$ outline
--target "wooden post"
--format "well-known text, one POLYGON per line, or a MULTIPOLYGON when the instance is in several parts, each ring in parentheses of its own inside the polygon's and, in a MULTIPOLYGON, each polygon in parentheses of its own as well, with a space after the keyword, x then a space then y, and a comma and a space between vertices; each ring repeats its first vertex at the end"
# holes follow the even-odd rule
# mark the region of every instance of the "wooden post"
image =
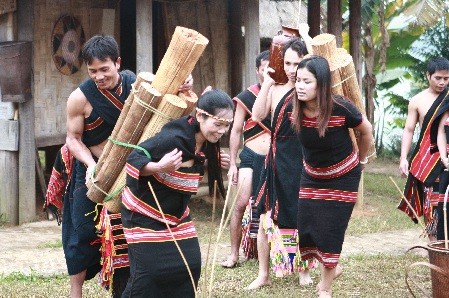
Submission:
POLYGON ((153 35, 152 28, 152 0, 136 0, 136 73, 145 72, 153 72, 153 44, 152 39, 153 35))
POLYGON ((257 82, 255 71, 256 68, 255 61, 256 56, 260 53, 260 40, 259 17, 259 1, 251 0, 244 0, 242 7, 243 16, 242 18, 244 26, 245 52, 244 58, 245 62, 243 65, 244 69, 243 86, 244 89, 251 85, 257 82))
POLYGON ((244 56, 244 51, 240 50, 244 42, 244 36, 242 36, 242 6, 240 0, 230 0, 229 11, 230 51, 233 58, 230 61, 230 69, 231 73, 230 80, 230 95, 234 96, 242 91, 247 86, 243 86, 243 79, 245 67, 244 56))
MULTIPOLYGON (((17 151, 12 151, 0 150, 0 179, 1 183, 0 192, 0 221, 16 225, 19 224, 19 171, 18 167, 19 163, 19 155, 17 151)), ((6 21, 6 41, 14 41, 14 13, 9 11, 6 21)), ((0 98, 1 100, 1 93, 0 98)))
POLYGON ((332 1, 328 1, 327 27, 327 32, 332 34, 336 36, 337 47, 341 47, 342 45, 342 21, 341 4, 341 0, 336 0, 332 1))
POLYGON ((321 11, 320 6, 320 1, 318 0, 310 0, 308 1, 307 10, 307 17, 308 21, 307 21, 310 28, 309 32, 309 36, 313 38, 321 33, 320 30, 320 15, 321 11))
POLYGON ((350 53, 353 59, 354 64, 359 85, 362 86, 361 75, 361 49, 360 44, 361 38, 361 27, 362 29, 361 20, 361 0, 349 0, 349 27, 350 49, 350 53))
MULTIPOLYGON (((35 131, 34 96, 30 100, 19 104, 19 158, 19 224, 35 220, 36 216, 36 189, 35 185, 36 181, 35 160, 36 156, 35 131)), ((33 41, 33 32, 34 0, 17 2, 18 35, 18 39, 22 41, 33 41)), ((33 87, 31 85, 32 94, 34 95, 33 87)), ((33 59, 29 62, 32 63, 33 59)))

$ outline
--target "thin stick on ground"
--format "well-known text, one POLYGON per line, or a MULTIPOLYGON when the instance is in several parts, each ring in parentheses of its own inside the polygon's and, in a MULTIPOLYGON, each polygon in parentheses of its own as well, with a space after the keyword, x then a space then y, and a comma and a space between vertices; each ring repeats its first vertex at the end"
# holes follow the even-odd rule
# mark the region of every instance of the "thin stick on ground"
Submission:
POLYGON ((207 287, 207 269, 209 265, 209 260, 210 250, 214 228, 215 219, 216 203, 217 186, 217 182, 215 179, 214 184, 214 190, 212 204, 212 213, 210 227, 209 237, 207 249, 206 259, 204 268, 202 292, 204 297, 206 297, 207 287))
POLYGON ((230 194, 231 186, 232 188, 232 183, 229 182, 224 205, 220 224, 215 245, 214 254, 212 262, 210 281, 209 284, 208 297, 211 297, 212 293, 212 289, 214 277, 214 271, 217 253, 218 248, 218 244, 225 226, 230 217, 231 213, 236 201, 237 196, 238 197, 241 187, 242 186, 244 181, 243 181, 241 185, 239 187, 236 194, 235 195, 233 201, 232 206, 225 221, 223 220, 225 215, 226 209, 230 194))
POLYGON ((397 184, 390 175, 389 177, 393 183, 396 187, 399 192, 406 203, 412 212, 413 214, 416 218, 418 222, 424 230, 424 233, 426 229, 424 224, 420 221, 420 217, 419 217, 414 209, 410 203, 404 195, 401 190, 397 184))
POLYGON ((158 199, 150 182, 148 182, 148 185, 155 201, 165 223, 167 228, 169 231, 171 235, 175 245, 185 265, 191 280, 193 288, 195 294, 195 298, 198 296, 198 291, 196 287, 195 283, 191 270, 187 261, 170 227, 161 207, 158 199))

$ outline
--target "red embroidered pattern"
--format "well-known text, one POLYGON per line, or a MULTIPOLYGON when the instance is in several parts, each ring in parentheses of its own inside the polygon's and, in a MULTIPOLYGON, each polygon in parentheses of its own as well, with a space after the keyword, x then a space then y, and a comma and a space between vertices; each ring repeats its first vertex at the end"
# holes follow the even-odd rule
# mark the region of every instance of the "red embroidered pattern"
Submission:
POLYGON ((197 173, 186 173, 178 171, 173 171, 168 173, 157 173, 152 176, 161 183, 173 189, 180 190, 194 194, 198 191, 199 183, 203 177, 197 173))
POLYGON ((104 121, 102 118, 98 117, 95 121, 91 123, 85 124, 84 129, 85 131, 92 130, 96 128, 101 125, 104 121))
POLYGON ((333 200, 345 202, 355 203, 357 199, 357 192, 329 189, 322 189, 308 188, 304 187, 299 189, 299 199, 308 199, 329 200, 333 200))
POLYGON ((165 221, 160 212, 156 209, 137 198, 131 191, 128 187, 125 187, 122 196, 122 202, 126 208, 134 212, 137 212, 146 216, 157 220, 161 222, 170 224, 171 225, 176 225, 180 223, 185 217, 189 215, 190 210, 188 206, 186 209, 180 219, 173 215, 165 214, 165 221))
POLYGON ((170 241, 187 239, 197 237, 197 233, 195 228, 192 222, 188 222, 179 225, 175 227, 171 228, 171 234, 168 229, 159 231, 137 227, 128 229, 124 227, 124 232, 128 243, 153 242, 165 242, 170 241))
POLYGON ((336 164, 328 167, 323 167, 321 168, 317 167, 313 167, 309 165, 304 161, 304 169, 311 177, 319 179, 330 179, 344 175, 357 166, 359 162, 359 158, 357 152, 353 151, 350 155, 343 160, 336 164))
POLYGON ((337 266, 339 260, 340 254, 325 253, 320 251, 315 247, 308 247, 306 248, 300 248, 301 259, 304 260, 315 258, 327 268, 333 268, 337 266))

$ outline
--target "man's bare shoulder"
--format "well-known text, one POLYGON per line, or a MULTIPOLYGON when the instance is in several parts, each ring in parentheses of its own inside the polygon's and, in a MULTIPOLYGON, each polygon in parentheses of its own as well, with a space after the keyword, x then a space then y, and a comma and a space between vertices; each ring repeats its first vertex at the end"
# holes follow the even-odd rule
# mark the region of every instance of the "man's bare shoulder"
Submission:
POLYGON ((68 100, 68 104, 74 104, 81 105, 85 105, 88 101, 86 97, 82 91, 81 92, 80 88, 77 88, 69 95, 68 100))
POLYGON ((67 109, 69 113, 82 114, 87 113, 86 108, 89 104, 90 105, 86 97, 82 91, 78 88, 71 93, 67 100, 67 109))
POLYGON ((433 93, 428 88, 423 90, 422 91, 415 95, 410 99, 410 103, 413 102, 422 102, 420 101, 432 102, 436 99, 437 95, 433 93))

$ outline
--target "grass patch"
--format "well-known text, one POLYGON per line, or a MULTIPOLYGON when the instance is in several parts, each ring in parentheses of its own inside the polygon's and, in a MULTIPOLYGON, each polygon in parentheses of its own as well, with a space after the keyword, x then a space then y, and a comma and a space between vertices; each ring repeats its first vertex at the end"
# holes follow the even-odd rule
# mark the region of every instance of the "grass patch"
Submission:
MULTIPOLYGON (((334 282, 333 290, 336 297, 408 297, 408 292, 405 282, 405 270, 410 264, 420 261, 427 261, 427 257, 411 254, 405 254, 398 256, 382 255, 370 256, 360 255, 342 259, 341 263, 344 269, 343 275, 334 282)), ((273 284, 269 287, 264 287, 256 291, 248 291, 244 289, 257 275, 257 261, 251 260, 240 264, 232 270, 224 269, 219 266, 215 267, 213 290, 213 297, 291 297, 298 296, 306 298, 315 297, 314 286, 300 287, 297 275, 292 275, 281 278, 271 277, 273 284)), ((29 275, 24 275, 20 273, 15 273, 5 276, 0 276, 0 297, 66 297, 69 290, 69 279, 67 275, 42 276, 36 273, 29 275)), ((84 289, 84 296, 93 298, 102 297, 108 297, 108 293, 101 288, 96 278, 86 282, 84 289)), ((419 282, 426 290, 431 288, 429 269, 417 267, 412 270, 411 278, 419 282)), ((312 276, 315 281, 319 280, 319 269, 312 270, 312 276)), ((203 284, 205 271, 203 267, 200 288, 203 284)), ((418 289, 413 288, 415 294, 421 295, 418 289)), ((209 286, 209 278, 206 276, 206 285, 209 286)), ((208 269, 207 275, 210 276, 210 269, 208 269)))
POLYGON ((62 248, 62 240, 58 240, 54 241, 46 242, 38 246, 38 248, 62 248))
MULTIPOLYGON (((344 268, 344 274, 333 285, 334 297, 405 297, 409 296, 405 281, 405 274, 406 268, 416 261, 428 261, 428 257, 410 253, 398 255, 359 255, 342 258, 341 263, 344 268)), ((386 174, 364 173, 364 202, 355 209, 347 231, 347 235, 360 235, 372 233, 409 229, 418 227, 401 211, 396 208, 401 195, 386 174)), ((297 274, 285 277, 281 279, 272 276, 272 285, 255 291, 246 291, 245 288, 256 278, 258 265, 256 261, 252 260, 240 264, 232 270, 222 268, 217 264, 215 268, 215 277, 213 287, 213 297, 316 297, 315 286, 300 287, 297 274)), ((24 275, 20 273, 14 273, 7 275, 0 275, 0 297, 67 297, 69 290, 69 279, 67 275, 42 276, 35 272, 29 275, 24 275)), ((193 199, 190 208, 192 212, 192 217, 197 229, 201 244, 208 244, 212 209, 211 204, 199 199, 193 199)), ((85 283, 84 297, 109 297, 108 293, 100 287, 97 277, 85 283)), ((419 281, 426 289, 430 289, 431 285, 429 269, 418 267, 412 269, 413 280, 419 281)), ((223 208, 223 200, 217 203, 212 243, 215 243, 216 235, 220 221, 223 208)), ((229 244, 229 228, 224 231, 220 243, 229 244)), ((204 273, 211 274, 203 269, 200 281, 200 288, 204 281, 209 285, 209 277, 204 278, 204 273)), ((406 179, 394 177, 399 187, 403 188, 406 179)), ((319 281, 319 269, 312 270, 312 276, 315 281, 319 281)), ((60 247, 60 242, 47 242, 44 247, 60 247)), ((417 296, 423 296, 415 287, 414 291, 417 296)), ((212 245, 210 259, 215 247, 212 245)), ((199 297, 204 297, 204 290, 199 297)))
MULTIPOLYGON (((418 261, 428 261, 424 257, 412 254, 406 254, 399 256, 382 255, 370 256, 360 255, 342 259, 341 263, 344 269, 343 275, 335 281, 333 287, 334 297, 408 297, 408 292, 405 281, 405 269, 411 264, 418 261)), ((271 277, 272 283, 271 287, 264 287, 256 291, 248 291, 244 289, 257 275, 257 262, 252 260, 241 264, 236 268, 232 270, 216 267, 213 292, 215 297, 305 297, 316 297, 315 290, 315 285, 303 287, 299 285, 298 275, 292 275, 282 278, 271 277)), ((421 282, 425 289, 430 289, 430 274, 426 268, 417 268, 412 270, 412 279, 421 282)), ((313 281, 319 281, 319 270, 315 268, 312 272, 313 281)), ((414 292, 419 294, 418 289, 414 292)))
MULTIPOLYGON (((401 195, 390 179, 388 175, 369 173, 364 173, 363 187, 364 191, 363 204, 358 205, 354 210, 353 215, 348 225, 347 235, 357 235, 415 228, 418 226, 403 212, 396 208, 401 198, 401 195)), ((393 177, 393 178, 402 191, 406 180, 399 177, 393 177)))

